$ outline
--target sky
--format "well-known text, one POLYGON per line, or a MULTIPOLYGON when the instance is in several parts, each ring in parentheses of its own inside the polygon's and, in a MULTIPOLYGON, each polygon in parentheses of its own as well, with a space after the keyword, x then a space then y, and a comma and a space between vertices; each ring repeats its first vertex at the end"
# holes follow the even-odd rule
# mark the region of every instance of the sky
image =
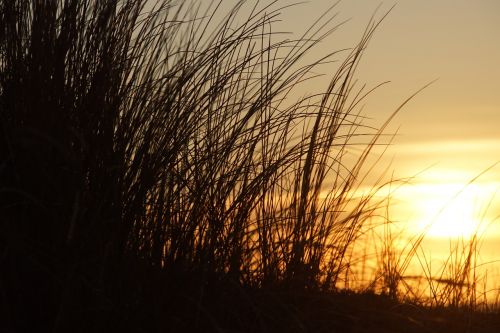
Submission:
MULTIPOLYGON (((398 132, 392 146, 384 153, 396 177, 414 177, 411 186, 404 186, 394 194, 401 204, 394 209, 396 219, 412 221, 413 226, 422 226, 432 221, 436 225, 428 231, 431 236, 455 236, 472 231, 487 211, 490 223, 499 224, 495 219, 500 213, 500 197, 496 193, 500 188, 500 167, 489 168, 500 160, 500 0, 451 0, 427 1, 406 0, 394 1, 351 0, 340 2, 333 11, 338 12, 337 22, 348 20, 336 33, 315 51, 319 53, 355 46, 371 16, 380 17, 390 9, 389 14, 379 27, 369 44, 357 72, 357 78, 371 86, 387 81, 391 81, 371 95, 365 103, 365 114, 380 124, 407 98, 429 82, 437 80, 408 103, 393 121, 388 133, 398 132), (473 179, 473 184, 467 185, 473 179)), ((313 0, 283 11, 283 30, 302 31, 331 5, 333 1, 313 0)), ((328 76, 328 68, 321 68, 328 76)), ((319 87, 310 86, 312 91, 319 87)))
MULTIPOLYGON (((500 160, 500 0, 388 0, 383 2, 370 0, 344 0, 338 2, 331 13, 338 13, 332 24, 346 21, 334 34, 322 42, 307 58, 312 61, 330 52, 355 46, 360 39, 371 17, 380 18, 390 10, 370 42, 361 62, 356 76, 360 83, 373 87, 382 82, 391 81, 371 94, 364 104, 364 114, 373 120, 373 125, 381 124, 409 97, 431 81, 436 81, 410 101, 392 122, 386 133, 397 133, 390 148, 384 154, 387 164, 381 163, 384 170, 388 163, 394 178, 415 176, 411 185, 394 194, 402 202, 407 202, 406 208, 397 208, 399 219, 413 220, 414 226, 433 220, 440 221, 434 230, 436 237, 448 229, 472 230, 465 220, 454 225, 449 220, 468 219, 476 224, 487 208, 492 222, 500 213, 500 195, 496 198, 496 191, 500 189, 500 166, 489 168, 500 160), (466 186, 473 179, 473 186, 466 186)), ((282 10, 280 21, 273 26, 273 31, 291 32, 297 38, 335 2, 331 0, 310 0, 282 10)), ((303 89, 311 93, 323 91, 338 65, 334 63, 320 68, 325 78, 307 83, 303 89)), ((237 0, 222 0, 222 11, 230 9, 237 0)), ((276 6, 293 4, 297 1, 279 0, 276 6)), ((271 0, 260 0, 261 7, 270 4, 271 0)), ((342 53, 336 58, 342 61, 342 53)))
MULTIPOLYGON (((500 94, 498 90, 500 86, 500 0, 456 0, 422 1, 408 0, 392 1, 350 0, 341 2, 337 5, 338 21, 349 20, 329 41, 323 50, 353 46, 358 39, 370 18, 378 7, 377 18, 394 6, 376 32, 367 49, 358 71, 358 79, 371 85, 387 81, 391 82, 370 96, 366 104, 366 114, 382 121, 401 103, 420 88, 434 80, 438 80, 423 91, 408 104, 393 122, 393 128, 399 130, 394 145, 387 154, 394 156, 394 167, 399 174, 408 176, 416 174, 431 166, 429 175, 436 179, 441 171, 442 177, 449 178, 454 174, 457 181, 472 178, 500 159, 500 94)), ((283 12, 283 25, 300 32, 333 2, 325 0, 313 0, 283 12)), ((495 170, 485 177, 500 180, 500 174, 493 175, 495 170)))
MULTIPOLYGON (((358 43, 371 17, 380 18, 390 10, 370 42, 358 69, 356 79, 372 88, 382 82, 389 82, 369 96, 363 108, 365 115, 372 118, 374 125, 381 124, 409 97, 430 82, 435 81, 407 104, 393 121, 386 132, 397 134, 384 156, 393 177, 414 177, 409 184, 397 187, 391 195, 390 221, 403 222, 415 236, 424 231, 429 235, 425 241, 440 241, 424 249, 440 253, 445 261, 449 254, 447 239, 471 236, 476 231, 484 232, 490 238, 482 249, 485 262, 497 260, 500 239, 500 182, 500 160, 500 0, 387 0, 383 2, 376 0, 342 0, 332 10, 338 14, 332 24, 347 21, 331 36, 322 42, 307 58, 313 61, 333 51, 353 47, 358 43)), ((273 26, 273 31, 291 32, 297 38, 335 2, 331 0, 310 0, 282 11, 281 20, 273 26)), ((311 93, 324 91, 338 64, 331 64, 319 68, 326 77, 306 83, 303 89, 311 93)), ((221 0, 222 12, 230 10, 238 0, 221 0)), ((293 4, 297 1, 279 0, 276 6, 293 4)), ((260 0, 261 7, 270 4, 272 0, 260 0)), ((500 280, 500 264, 496 268, 500 280)), ((342 53, 336 58, 342 61, 342 53)))
MULTIPOLYGON (((391 81, 371 94, 364 104, 364 115, 370 117, 374 126, 380 125, 409 97, 430 82, 436 81, 410 101, 394 119, 386 133, 397 133, 391 146, 385 151, 381 171, 388 167, 389 175, 395 178, 413 177, 409 183, 389 188, 390 206, 385 217, 409 234, 402 244, 412 244, 411 240, 425 232, 422 250, 430 260, 445 262, 449 259, 451 243, 471 238, 476 231, 482 236, 478 262, 482 270, 491 273, 488 288, 497 288, 496 282, 500 280, 500 266, 498 255, 500 240, 500 163, 500 140, 500 0, 494 0, 365 0, 343 0, 336 5, 332 12, 338 14, 332 24, 346 21, 333 35, 321 42, 306 60, 313 61, 333 51, 355 47, 372 16, 379 18, 390 11, 376 31, 365 52, 356 76, 360 83, 373 87, 383 82, 391 81)), ((330 0, 310 0, 282 11, 281 20, 273 26, 273 31, 291 32, 297 38, 336 1, 330 0)), ((319 67, 324 78, 308 82, 303 88, 305 93, 323 92, 339 63, 319 67)), ((222 0, 222 10, 229 10, 238 0, 222 0)), ((276 5, 291 5, 297 1, 281 0, 276 5)), ((270 4, 272 0, 260 0, 262 6, 270 4)), ((422 263, 412 262, 417 271, 422 263)), ((380 196, 386 201, 387 189, 380 196)), ((344 60, 341 53, 336 59, 344 60)))

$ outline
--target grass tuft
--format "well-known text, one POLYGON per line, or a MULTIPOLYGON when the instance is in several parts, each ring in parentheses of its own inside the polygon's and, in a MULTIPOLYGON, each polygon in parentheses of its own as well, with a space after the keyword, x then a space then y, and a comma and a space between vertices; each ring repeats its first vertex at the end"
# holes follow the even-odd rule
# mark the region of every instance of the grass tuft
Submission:
MULTIPOLYGON (((287 39, 272 28, 287 5, 277 1, 265 5, 239 1, 225 14, 220 3, 127 0, 105 1, 14 1, 0 1, 0 148, 1 258, 0 289, 3 329, 14 332, 28 330, 33 323, 42 331, 205 331, 224 331, 228 328, 244 331, 309 331, 329 326, 342 330, 357 319, 334 306, 330 322, 306 309, 309 304, 343 304, 343 296, 333 293, 346 285, 351 272, 353 247, 371 221, 377 217, 385 202, 375 196, 386 184, 381 180, 361 197, 357 194, 374 172, 369 158, 377 145, 388 144, 382 135, 398 110, 378 129, 368 126, 359 106, 372 91, 356 83, 355 72, 371 37, 385 16, 370 21, 359 42, 350 51, 332 51, 308 64, 303 59, 340 27, 334 23, 334 5, 298 39, 287 39), (339 57, 343 57, 324 91, 297 98, 306 83, 315 78, 315 69, 339 57)), ((406 266, 386 247, 384 277, 393 305, 406 266)), ((472 282, 462 280, 447 284, 451 287, 433 295, 436 304, 476 301, 476 296, 454 286, 472 282)), ((469 277, 477 244, 473 241, 467 258, 460 257, 453 276, 469 277)))

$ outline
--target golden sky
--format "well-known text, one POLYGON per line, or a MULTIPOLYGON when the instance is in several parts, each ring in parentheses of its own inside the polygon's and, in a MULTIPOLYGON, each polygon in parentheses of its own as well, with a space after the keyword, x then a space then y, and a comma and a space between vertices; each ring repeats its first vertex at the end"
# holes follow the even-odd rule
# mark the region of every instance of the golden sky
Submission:
MULTIPOLYGON (((438 80, 414 99, 394 121, 393 125, 399 129, 394 148, 389 153, 393 153, 398 172, 408 175, 414 174, 434 164, 436 168, 454 169, 454 173, 464 169, 477 174, 500 159, 500 51, 500 0, 448 0, 430 1, 402 0, 398 1, 384 1, 377 12, 381 14, 396 5, 378 30, 369 45, 358 72, 359 80, 373 85, 386 81, 392 82, 376 92, 367 100, 366 113, 370 116, 382 120, 390 113, 407 97, 430 81, 438 80)), ((338 20, 351 19, 325 45, 325 50, 352 46, 360 36, 366 24, 381 2, 369 0, 340 1, 336 9, 339 13, 338 20)), ((284 26, 290 21, 292 30, 301 31, 333 2, 325 0, 313 0, 284 12, 284 26)))
MULTIPOLYGON (((305 60, 312 62, 331 52, 356 46, 371 17, 379 18, 392 8, 370 42, 355 76, 370 88, 387 81, 391 81, 365 99, 364 114, 372 119, 370 125, 380 125, 409 97, 431 81, 437 80, 408 103, 393 121, 387 133, 398 132, 378 171, 383 170, 390 163, 389 174, 396 178, 417 176, 409 184, 390 189, 390 221, 404 223, 403 228, 415 235, 427 231, 425 251, 434 252, 444 260, 449 256, 448 239, 468 238, 476 231, 485 232, 489 239, 481 250, 483 262, 496 261, 500 236, 500 178, 500 164, 491 168, 500 158, 500 0, 388 0, 383 2, 370 0, 343 0, 332 10, 338 14, 332 24, 347 21, 333 35, 321 42, 305 60)), ((311 0, 283 10, 280 19, 273 27, 273 32, 290 32, 289 38, 300 38, 301 34, 336 1, 330 0, 311 0)), ((324 92, 338 65, 334 63, 317 68, 315 72, 325 74, 323 78, 307 82, 302 89, 310 93, 324 92)), ((239 0, 222 0, 220 11, 213 18, 216 22, 236 4, 239 0)), ((273 8, 294 4, 296 0, 279 0, 273 8)), ((250 0, 240 16, 243 21, 254 1, 250 0)), ((260 0, 261 7, 271 4, 272 0, 260 0)), ((342 60, 347 53, 335 55, 337 60, 342 60)), ((500 280, 500 264, 494 267, 500 280)), ((387 191, 381 191, 381 199, 387 198, 387 191)), ((201 0, 205 6, 209 1, 201 0)))
MULTIPOLYGON (((394 218, 412 220, 414 226, 436 223, 429 233, 434 236, 456 235, 472 231, 487 208, 489 217, 482 220, 493 220, 500 212, 495 193, 500 187, 500 167, 493 168, 465 188, 466 184, 500 159, 500 0, 457 0, 421 1, 411 0, 389 1, 351 0, 340 2, 334 11, 338 12, 337 21, 349 20, 315 52, 321 53, 353 46, 361 35, 367 23, 380 4, 376 17, 380 16, 395 5, 375 34, 368 47, 358 71, 359 80, 373 86, 384 81, 391 81, 371 95, 366 102, 365 113, 380 124, 407 98, 430 81, 438 80, 412 100, 394 120, 390 132, 398 131, 394 144, 386 153, 396 177, 418 176, 411 186, 403 187, 394 194, 400 204, 393 207, 394 218)), ((334 2, 325 0, 313 0, 283 12, 282 30, 302 31, 334 2)), ((311 85, 311 90, 322 89, 311 85)), ((322 68, 327 75, 328 68, 322 68)))
MULTIPOLYGON (((398 223, 413 237, 425 231, 426 235, 422 250, 435 259, 446 261, 450 254, 449 241, 467 238, 477 231, 484 235, 479 261, 483 270, 496 273, 489 283, 500 280, 500 267, 497 258, 500 230, 500 166, 489 168, 500 160, 500 0, 401 0, 397 1, 343 0, 332 10, 339 13, 333 24, 348 20, 342 27, 320 45, 308 58, 313 61, 330 52, 355 46, 373 14, 379 18, 394 6, 371 40, 357 72, 360 84, 367 83, 370 88, 386 81, 391 81, 375 92, 365 102, 364 113, 379 125, 410 96, 431 81, 437 80, 412 100, 393 121, 388 133, 398 132, 391 147, 385 152, 385 164, 381 165, 381 171, 390 163, 389 175, 393 174, 395 178, 416 176, 410 184, 390 189, 390 221, 398 223)), ((282 11, 281 21, 273 27, 273 31, 289 31, 297 38, 335 2, 331 0, 312 0, 282 11)), ((303 88, 311 93, 324 91, 330 74, 335 74, 336 64, 320 67, 317 72, 325 74, 324 78, 308 84, 303 88)), ((231 7, 237 0, 223 0, 223 6, 231 7)), ((291 4, 296 1, 280 0, 277 5, 291 4)), ((261 5, 270 4, 271 0, 262 0, 261 5)), ((381 198, 387 197, 387 191, 382 191, 381 198)), ((417 272, 421 264, 415 261, 417 272)), ((342 54, 336 58, 342 61, 342 54)))
MULTIPOLYGON (((394 7, 375 33, 358 68, 357 79, 371 87, 386 81, 391 82, 373 93, 365 102, 364 113, 373 119, 374 124, 381 124, 406 99, 429 82, 438 79, 412 100, 393 121, 388 133, 398 132, 393 145, 385 153, 386 161, 392 161, 390 167, 396 177, 407 177, 417 175, 412 188, 402 188, 398 200, 409 202, 412 209, 398 209, 407 213, 418 211, 412 217, 415 222, 432 219, 444 205, 455 208, 446 210, 439 219, 445 224, 434 230, 450 228, 446 221, 470 214, 477 215, 479 209, 495 196, 495 190, 500 188, 500 167, 495 167, 474 181, 474 188, 462 190, 463 186, 500 159, 500 25, 500 0, 403 0, 397 1, 345 0, 339 2, 332 12, 338 14, 332 24, 348 21, 330 37, 321 43, 306 60, 312 61, 330 52, 355 46, 373 14, 379 18, 392 7, 394 7), (450 204, 450 199, 456 197, 457 191, 462 191, 460 197, 450 204)), ((291 31, 297 38, 335 2, 331 0, 312 0, 282 10, 281 21, 273 26, 273 31, 291 31)), ((331 64, 317 69, 326 76, 302 87, 309 92, 325 91, 329 74, 333 74, 337 65, 331 64)), ((500 197, 489 207, 490 215, 500 215, 500 197)), ((231 8, 237 0, 223 0, 222 10, 231 8)), ((276 6, 292 4, 296 1, 280 0, 276 6)), ((271 4, 271 0, 262 0, 261 5, 271 4)), ((342 60, 342 53, 336 59, 342 60)))

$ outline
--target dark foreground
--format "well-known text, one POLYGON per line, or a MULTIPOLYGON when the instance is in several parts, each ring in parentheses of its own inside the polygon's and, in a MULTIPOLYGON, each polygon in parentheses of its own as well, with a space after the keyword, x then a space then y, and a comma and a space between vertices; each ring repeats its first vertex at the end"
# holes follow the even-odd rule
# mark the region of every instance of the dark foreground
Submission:
POLYGON ((1 312, 2 332, 225 332, 449 332, 500 332, 500 316, 499 312, 474 311, 464 308, 430 308, 397 302, 385 296, 368 293, 307 291, 288 288, 244 288, 228 280, 222 281, 205 277, 203 281, 198 277, 162 272, 132 264, 128 269, 115 269, 116 279, 107 285, 106 290, 92 288, 82 274, 63 288, 55 281, 50 281, 32 266, 31 275, 19 275, 4 294, 1 312))

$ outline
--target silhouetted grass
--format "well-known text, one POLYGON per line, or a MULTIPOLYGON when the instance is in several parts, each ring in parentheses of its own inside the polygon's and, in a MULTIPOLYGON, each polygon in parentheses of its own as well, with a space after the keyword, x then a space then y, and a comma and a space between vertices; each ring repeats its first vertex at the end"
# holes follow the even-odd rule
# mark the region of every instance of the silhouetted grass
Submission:
MULTIPOLYGON (((343 331, 353 320, 343 310, 324 323, 307 309, 309 302, 343 302, 322 298, 337 290, 342 277, 349 274, 349 252, 366 224, 385 204, 373 196, 384 185, 381 180, 361 199, 354 194, 370 174, 374 165, 364 165, 390 119, 377 130, 364 124, 359 105, 371 90, 355 85, 354 74, 364 50, 380 21, 370 21, 358 45, 342 54, 333 51, 309 65, 302 62, 304 56, 337 29, 330 9, 298 39, 288 39, 272 30, 282 8, 278 2, 263 5, 239 2, 218 22, 221 3, 204 7, 197 2, 151 1, 0 1, 1 201, 1 293, 3 329, 9 332, 28 330, 32 325, 43 331, 224 331, 230 328, 243 331, 305 331, 328 327, 343 331), (315 76, 313 70, 334 57, 343 57, 324 92, 297 98, 298 89, 315 76), (353 145, 360 150, 357 156, 350 154, 353 145)), ((393 293, 400 277, 388 268, 393 293)))

